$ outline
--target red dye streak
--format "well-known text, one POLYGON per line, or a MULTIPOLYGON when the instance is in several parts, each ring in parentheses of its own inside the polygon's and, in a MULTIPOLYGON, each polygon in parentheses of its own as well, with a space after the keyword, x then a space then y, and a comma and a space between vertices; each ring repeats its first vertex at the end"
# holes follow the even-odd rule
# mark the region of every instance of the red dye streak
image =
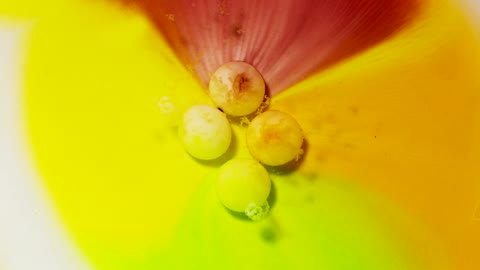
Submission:
POLYGON ((209 76, 222 64, 229 61, 245 61, 256 67, 262 74, 272 95, 303 79, 344 59, 350 57, 383 41, 397 32, 416 16, 419 6, 419 0, 237 0, 110 0, 123 2, 132 5, 137 5, 154 24, 183 62, 195 71, 201 81, 208 86, 209 76))

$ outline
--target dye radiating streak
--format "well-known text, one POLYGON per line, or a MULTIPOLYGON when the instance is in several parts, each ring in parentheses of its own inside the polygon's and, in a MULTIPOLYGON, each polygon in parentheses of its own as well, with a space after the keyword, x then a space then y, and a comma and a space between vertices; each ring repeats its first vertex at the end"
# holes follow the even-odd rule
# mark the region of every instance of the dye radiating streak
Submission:
POLYGON ((255 66, 263 75, 271 93, 275 94, 313 73, 359 53, 390 37, 407 25, 419 10, 421 1, 415 0, 371 0, 365 1, 339 0, 335 1, 323 0, 284 0, 238 1, 222 0, 218 1, 202 0, 159 1, 151 0, 113 0, 139 5, 172 46, 179 57, 193 69, 204 83, 208 83, 210 75, 223 63, 234 60, 247 62, 255 66))
POLYGON ((0 19, 0 184, 0 270, 21 270, 40 269, 44 270, 89 269, 81 257, 70 238, 66 237, 65 230, 61 225, 58 218, 53 214, 50 200, 46 199, 45 191, 33 169, 32 162, 29 155, 21 105, 22 101, 21 90, 25 43, 31 24, 14 25, 0 19))
MULTIPOLYGON (((470 141, 472 123, 468 113, 474 111, 476 101, 466 86, 476 86, 473 58, 469 53, 475 46, 460 19, 444 9, 429 14, 427 22, 437 15, 439 20, 419 25, 419 31, 383 44, 353 61, 296 86, 277 97, 272 104, 294 114, 306 129, 310 144, 305 162, 298 172, 313 175, 320 161, 322 170, 349 175, 345 179, 291 176, 276 178, 277 200, 273 208, 275 219, 263 228, 232 218, 219 204, 208 184, 209 169, 192 162, 156 113, 158 101, 167 95, 175 108, 181 109, 208 99, 200 94, 203 89, 185 73, 152 27, 139 15, 98 4, 86 5, 76 2, 53 16, 49 16, 34 30, 29 58, 27 86, 29 125, 40 172, 61 217, 76 243, 98 269, 156 269, 180 262, 187 267, 203 266, 250 267, 322 266, 326 269, 355 269, 361 263, 368 269, 389 269, 393 265, 407 269, 443 269, 455 265, 449 269, 477 269, 478 229, 464 225, 471 219, 477 197, 474 175, 475 158, 458 161, 475 142, 470 141), (459 95, 448 95, 453 88, 459 95)), ((169 13, 164 16, 170 21, 176 21, 176 14, 169 13)))

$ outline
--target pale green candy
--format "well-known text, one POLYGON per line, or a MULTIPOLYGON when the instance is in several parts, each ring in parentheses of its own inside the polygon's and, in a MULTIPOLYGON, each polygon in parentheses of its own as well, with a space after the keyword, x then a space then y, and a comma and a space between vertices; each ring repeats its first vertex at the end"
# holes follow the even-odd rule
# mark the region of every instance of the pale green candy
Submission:
POLYGON ((230 124, 224 113, 213 107, 208 105, 196 105, 188 109, 184 115, 182 121, 179 126, 179 136, 187 152, 194 157, 203 160, 211 160, 219 157, 227 151, 230 145, 232 133, 230 124))
POLYGON ((223 205, 232 211, 241 212, 249 212, 251 207, 255 205, 260 206, 265 205, 271 189, 271 181, 268 173, 264 167, 258 162, 252 159, 234 159, 227 162, 221 167, 219 171, 216 185, 218 196, 223 205))

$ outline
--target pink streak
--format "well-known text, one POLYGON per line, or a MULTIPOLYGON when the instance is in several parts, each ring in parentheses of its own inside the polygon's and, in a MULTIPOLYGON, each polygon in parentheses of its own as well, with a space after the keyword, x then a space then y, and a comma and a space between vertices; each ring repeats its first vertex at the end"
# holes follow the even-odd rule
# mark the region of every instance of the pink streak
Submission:
POLYGON ((276 94, 293 84, 316 72, 369 48, 391 36, 409 22, 418 10, 419 2, 415 0, 236 0, 116 0, 138 5, 154 23, 165 37, 180 58, 187 66, 195 71, 201 81, 207 86, 210 75, 222 64, 229 61, 244 61, 253 65, 262 73, 272 95, 276 94))

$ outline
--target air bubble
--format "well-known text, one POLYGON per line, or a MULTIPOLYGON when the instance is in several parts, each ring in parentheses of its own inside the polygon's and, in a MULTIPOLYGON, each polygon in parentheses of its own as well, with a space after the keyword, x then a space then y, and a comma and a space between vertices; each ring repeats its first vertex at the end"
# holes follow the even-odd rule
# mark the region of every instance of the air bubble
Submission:
POLYGON ((250 203, 245 210, 245 215, 253 221, 258 221, 263 219, 268 215, 270 208, 270 207, 267 201, 259 205, 255 204, 257 203, 250 203))
POLYGON ((175 107, 168 96, 163 96, 158 103, 158 106, 161 112, 165 114, 169 114, 173 112, 175 109, 175 107))

